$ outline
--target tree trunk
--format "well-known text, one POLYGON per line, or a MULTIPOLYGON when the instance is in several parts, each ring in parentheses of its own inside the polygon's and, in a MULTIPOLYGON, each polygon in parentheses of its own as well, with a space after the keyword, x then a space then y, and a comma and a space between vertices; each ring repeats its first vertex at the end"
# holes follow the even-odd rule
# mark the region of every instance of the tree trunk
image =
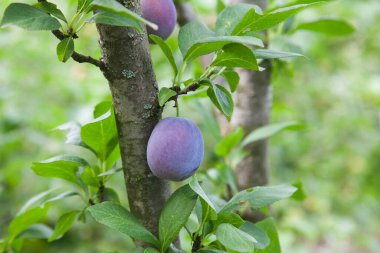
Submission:
MULTIPOLYGON (((239 86, 235 94, 235 102, 236 100, 235 111, 231 123, 235 126, 241 126, 247 134, 260 127, 268 124, 269 120, 272 101, 272 92, 270 84, 271 75, 270 70, 270 62, 265 60, 261 66, 265 67, 267 70, 263 72, 257 72, 239 71, 241 79, 239 86)), ((262 140, 247 147, 249 154, 246 158, 241 161, 237 168, 236 174, 239 188, 244 189, 254 186, 266 185, 269 180, 268 149, 268 140, 262 140)))
MULTIPOLYGON (((146 158, 147 142, 154 127, 160 119, 162 111, 158 104, 157 94, 158 90, 152 65, 147 36, 139 34, 132 28, 97 25, 100 36, 100 43, 105 66, 103 72, 109 83, 112 95, 118 131, 123 168, 125 180, 131 212, 153 233, 157 235, 159 214, 170 193, 169 183, 154 176, 149 169, 146 158)), ((125 6, 136 13, 141 13, 140 0, 123 1, 125 6)))
MULTIPOLYGON (((234 114, 231 121, 232 125, 242 127, 247 134, 261 126, 268 124, 270 116, 270 112, 272 103, 271 76, 271 61, 264 61, 261 65, 267 69, 262 72, 257 72, 245 70, 239 70, 240 77, 241 79, 237 90, 235 94, 235 98, 236 104, 234 114)), ((244 189, 249 187, 267 184, 269 180, 268 151, 268 141, 264 140, 253 144, 248 147, 249 154, 238 166, 236 174, 239 188, 244 189)), ((268 4, 268 0, 253 0, 247 1, 237 0, 233 0, 234 3, 246 2, 259 5, 261 8, 266 9, 268 4)))

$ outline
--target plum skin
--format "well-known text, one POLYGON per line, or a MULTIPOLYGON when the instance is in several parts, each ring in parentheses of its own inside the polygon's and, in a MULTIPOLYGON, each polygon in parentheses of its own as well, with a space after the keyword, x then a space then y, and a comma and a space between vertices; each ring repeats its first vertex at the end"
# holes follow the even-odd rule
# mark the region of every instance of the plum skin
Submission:
POLYGON ((181 181, 193 175, 199 167, 203 159, 204 153, 204 143, 202 135, 198 127, 191 121, 187 119, 178 117, 171 117, 161 120, 155 127, 149 139, 147 149, 147 159, 149 167, 154 175, 160 178, 173 181, 181 181))
POLYGON ((141 0, 141 5, 143 17, 148 20, 158 25, 158 30, 154 30, 147 26, 148 35, 153 34, 160 37, 164 40, 168 38, 175 28, 177 17, 176 9, 173 0, 141 0))

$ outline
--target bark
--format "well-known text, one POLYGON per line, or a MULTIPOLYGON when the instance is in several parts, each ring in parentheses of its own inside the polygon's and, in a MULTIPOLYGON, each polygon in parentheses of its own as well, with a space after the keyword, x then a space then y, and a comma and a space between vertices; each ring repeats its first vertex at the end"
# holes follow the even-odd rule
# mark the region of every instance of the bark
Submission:
MULTIPOLYGON (((231 121, 232 125, 242 127, 247 134, 259 127, 266 125, 269 121, 272 102, 271 75, 271 65, 270 61, 264 61, 261 65, 267 69, 262 72, 256 72, 244 70, 239 70, 241 81, 235 94, 236 102, 235 111, 231 121)), ((263 140, 247 147, 249 154, 238 166, 236 173, 239 189, 245 189, 249 187, 268 184, 269 179, 268 150, 268 140, 263 140)), ((232 0, 233 3, 245 2, 257 4, 264 9, 267 8, 268 0, 252 0, 248 1, 236 0, 232 0)))
MULTIPOLYGON (((270 61, 266 61, 260 65, 268 69, 263 72, 252 72, 239 70, 241 80, 238 88, 235 94, 235 111, 231 121, 232 125, 242 127, 245 133, 247 134, 260 127, 266 125, 269 121, 272 102, 272 92, 270 84, 271 75, 270 70, 270 61)), ((254 186, 266 185, 269 180, 268 147, 268 140, 264 140, 252 144, 246 148, 249 152, 249 154, 246 158, 241 161, 237 168, 236 174, 239 188, 244 189, 254 186)))
MULTIPOLYGON (((100 45, 102 50, 103 72, 109 83, 112 95, 118 131, 123 168, 129 203, 131 211, 152 232, 157 235, 159 214, 170 193, 169 183, 154 176, 149 169, 146 158, 147 142, 154 127, 160 119, 162 111, 158 104, 157 94, 158 90, 152 65, 147 36, 139 34, 133 29, 124 27, 118 27, 103 25, 97 25, 100 38, 100 45)), ((141 13, 140 0, 123 1, 125 6, 135 12, 141 13)))

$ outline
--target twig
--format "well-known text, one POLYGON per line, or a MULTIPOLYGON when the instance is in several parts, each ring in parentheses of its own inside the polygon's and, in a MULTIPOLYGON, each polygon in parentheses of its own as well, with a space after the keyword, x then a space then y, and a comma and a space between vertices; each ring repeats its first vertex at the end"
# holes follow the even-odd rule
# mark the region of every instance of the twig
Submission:
POLYGON ((202 246, 201 238, 200 236, 196 236, 196 237, 192 246, 192 250, 191 252, 193 253, 198 251, 202 246))
POLYGON ((190 85, 184 89, 182 90, 177 87, 170 88, 177 93, 177 94, 169 99, 168 102, 170 101, 174 101, 175 103, 174 107, 177 107, 177 103, 179 96, 188 94, 190 92, 195 91, 201 86, 199 82, 197 82, 190 85))
MULTIPOLYGON (((106 69, 105 68, 105 66, 103 62, 94 58, 93 58, 90 56, 86 56, 74 51, 71 57, 72 57, 73 60, 79 63, 88 63, 98 67, 102 70, 106 69)), ((64 39, 68 37, 68 36, 63 33, 59 30, 53 30, 52 32, 55 36, 57 38, 62 41, 64 39)), ((75 39, 79 37, 75 34, 74 34, 71 36, 75 39)), ((45 0, 38 0, 38 2, 48 2, 45 0)))
POLYGON ((106 201, 105 188, 104 184, 105 183, 101 182, 99 188, 99 201, 100 203, 106 201))
POLYGON ((94 200, 90 198, 88 201, 88 202, 91 206, 94 205, 95 205, 95 204, 94 200))
MULTIPOLYGON (((95 59, 90 56, 86 56, 74 51, 71 57, 77 62, 80 63, 89 63, 98 67, 101 69, 104 69, 105 67, 103 62, 99 60, 95 59)), ((55 35, 56 39, 57 37, 60 41, 68 37, 60 31, 58 30, 54 30, 51 32, 55 35)))

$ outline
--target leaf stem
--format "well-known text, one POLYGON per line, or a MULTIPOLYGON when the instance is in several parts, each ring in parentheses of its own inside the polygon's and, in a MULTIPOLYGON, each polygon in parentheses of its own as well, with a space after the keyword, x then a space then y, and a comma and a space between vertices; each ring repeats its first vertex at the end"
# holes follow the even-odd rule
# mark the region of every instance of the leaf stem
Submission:
POLYGON ((76 22, 78 18, 81 13, 79 10, 73 17, 71 21, 68 26, 68 30, 72 30, 74 25, 75 25, 76 22))
POLYGON ((222 74, 226 69, 226 67, 224 67, 220 69, 218 73, 217 73, 213 76, 212 80, 214 80, 222 74))
POLYGON ((179 72, 176 84, 178 86, 180 86, 184 72, 187 66, 187 62, 184 62, 181 67, 179 72))

